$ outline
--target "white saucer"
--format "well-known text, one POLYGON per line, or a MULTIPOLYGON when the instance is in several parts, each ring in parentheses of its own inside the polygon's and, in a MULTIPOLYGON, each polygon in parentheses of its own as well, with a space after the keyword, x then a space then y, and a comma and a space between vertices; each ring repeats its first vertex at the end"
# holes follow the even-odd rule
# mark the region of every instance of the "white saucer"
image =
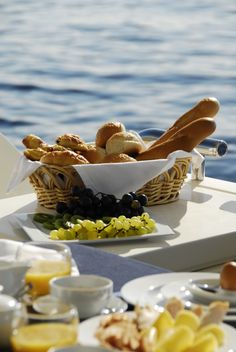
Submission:
MULTIPOLYGON (((58 313, 60 309, 63 309, 63 306, 58 299, 51 295, 46 295, 38 298, 34 301, 32 305, 35 311, 40 313, 43 314, 53 314, 58 313)), ((107 314, 113 313, 117 312, 122 313, 126 311, 128 307, 128 305, 125 301, 118 297, 114 295, 110 298, 110 299, 107 305, 101 312, 102 315, 107 314)))
POLYGON ((187 286, 187 290, 189 290, 194 298, 200 301, 205 303, 209 303, 216 300, 220 300, 227 301, 229 302, 231 306, 235 307, 236 305, 236 292, 234 291, 230 291, 220 288, 219 281, 218 279, 206 278, 207 279, 190 280, 187 286), (211 287, 216 287, 216 292, 210 292, 200 287, 204 285, 211 287))

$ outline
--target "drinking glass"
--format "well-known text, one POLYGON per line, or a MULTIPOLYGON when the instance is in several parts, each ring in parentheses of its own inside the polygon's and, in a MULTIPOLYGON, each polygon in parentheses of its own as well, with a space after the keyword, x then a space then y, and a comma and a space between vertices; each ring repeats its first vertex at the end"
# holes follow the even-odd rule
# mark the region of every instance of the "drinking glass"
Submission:
POLYGON ((38 303, 32 307, 40 308, 38 311, 32 308, 28 309, 24 323, 14 329, 11 338, 11 347, 13 352, 47 352, 50 348, 55 347, 74 346, 78 341, 78 328, 79 320, 77 310, 73 305, 69 305, 62 303, 58 300, 50 299, 50 309, 48 309, 48 300, 44 307, 44 302, 38 302, 36 301, 47 296, 42 296, 38 298, 37 297, 34 303, 38 303))
POLYGON ((49 287, 49 283, 52 278, 66 276, 71 274, 71 252, 69 247, 64 244, 60 243, 50 242, 29 242, 22 244, 18 249, 16 253, 16 262, 23 262, 29 264, 30 268, 26 271, 25 278, 25 283, 30 285, 30 290, 29 292, 32 297, 35 297, 48 294, 50 289, 49 287))

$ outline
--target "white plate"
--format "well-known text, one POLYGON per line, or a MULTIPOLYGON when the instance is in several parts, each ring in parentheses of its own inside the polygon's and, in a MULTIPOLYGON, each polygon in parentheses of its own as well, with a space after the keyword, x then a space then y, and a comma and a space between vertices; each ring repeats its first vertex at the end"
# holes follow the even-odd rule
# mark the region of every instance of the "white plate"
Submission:
MULTIPOLYGON (((114 243, 124 241, 140 240, 147 239, 162 239, 167 236, 174 235, 174 231, 167 225, 157 224, 158 231, 150 234, 146 234, 137 236, 133 236, 122 238, 110 238, 95 240, 67 240, 63 241, 59 240, 61 242, 71 242, 87 244, 104 243, 108 243, 112 242, 114 243)), ((35 241, 52 241, 49 237, 49 231, 45 230, 40 224, 33 221, 33 214, 24 213, 26 214, 14 214, 15 217, 28 236, 35 241)), ((54 242, 58 240, 53 240, 54 242)))
MULTIPOLYGON (((99 325, 100 319, 101 321, 102 316, 97 316, 86 320, 79 325, 79 338, 80 344, 85 345, 95 346, 99 346, 99 342, 98 341, 94 335, 99 325)), ((236 329, 226 324, 221 325, 224 331, 226 338, 225 345, 221 348, 219 348, 217 352, 229 352, 229 348, 230 349, 236 348, 236 329)))
POLYGON ((229 291, 221 289, 219 285, 219 277, 218 279, 214 279, 211 277, 204 279, 191 280, 187 286, 187 289, 191 292, 192 296, 202 302, 209 303, 215 300, 222 300, 227 301, 231 304, 230 305, 235 307, 236 303, 236 292, 234 291, 229 291), (218 288, 216 292, 209 292, 198 286, 200 285, 207 285, 215 287, 219 287, 218 288))
MULTIPOLYGON (((121 288, 121 296, 130 304, 134 305, 138 303, 143 304, 152 302, 148 301, 152 295, 152 300, 155 299, 155 294, 159 296, 160 289, 165 285, 182 280, 186 283, 191 279, 205 279, 210 277, 214 278, 218 278, 218 274, 214 273, 206 273, 196 272, 192 273, 188 272, 183 272, 179 273, 163 273, 151 275, 146 276, 135 279, 128 282, 121 288)), ((179 285, 174 292, 172 290, 172 297, 173 295, 177 296, 179 285)))

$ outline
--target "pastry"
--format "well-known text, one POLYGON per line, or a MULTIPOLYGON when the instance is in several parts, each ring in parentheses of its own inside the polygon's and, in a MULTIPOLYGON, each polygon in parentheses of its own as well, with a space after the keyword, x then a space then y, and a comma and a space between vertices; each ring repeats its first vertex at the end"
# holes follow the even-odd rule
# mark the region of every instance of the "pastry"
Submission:
POLYGON ((73 134, 69 134, 69 133, 58 137, 55 142, 59 145, 63 146, 63 147, 72 149, 74 151, 84 151, 88 149, 87 145, 80 137, 80 136, 73 134))
POLYGON ((49 152, 42 156, 40 160, 43 163, 52 165, 65 166, 73 165, 78 164, 87 164, 89 163, 87 159, 83 156, 76 153, 72 151, 67 150, 65 151, 55 151, 49 152))

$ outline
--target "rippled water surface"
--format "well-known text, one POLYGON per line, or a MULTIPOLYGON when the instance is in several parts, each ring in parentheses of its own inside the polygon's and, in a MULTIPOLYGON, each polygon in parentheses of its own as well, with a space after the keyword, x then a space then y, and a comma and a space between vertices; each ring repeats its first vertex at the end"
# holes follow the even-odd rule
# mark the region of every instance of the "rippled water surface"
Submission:
POLYGON ((31 133, 39 135, 51 144, 59 134, 68 132, 77 133, 87 141, 94 139, 96 129, 103 123, 111 119, 120 120, 129 128, 139 130, 149 127, 167 128, 182 114, 193 106, 197 101, 206 96, 216 96, 221 103, 221 109, 216 118, 218 127, 213 137, 227 140, 229 147, 229 153, 221 159, 207 159, 207 175, 236 182, 236 20, 236 0, 187 0, 183 1, 157 0, 99 0, 50 0, 33 1, 29 0, 11 0, 0 3, 0 129, 20 150, 22 136, 31 133))

